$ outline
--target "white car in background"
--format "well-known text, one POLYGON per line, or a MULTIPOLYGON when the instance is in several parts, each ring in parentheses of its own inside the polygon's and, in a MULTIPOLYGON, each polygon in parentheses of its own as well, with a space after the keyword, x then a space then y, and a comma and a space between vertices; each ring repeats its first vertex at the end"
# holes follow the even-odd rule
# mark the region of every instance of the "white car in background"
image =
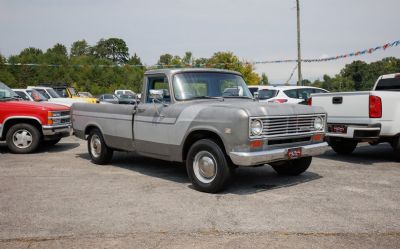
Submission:
POLYGON ((83 103, 87 102, 83 99, 70 98, 66 98, 60 97, 54 89, 50 87, 29 86, 28 86, 27 89, 28 90, 29 90, 33 89, 37 91, 41 94, 48 99, 49 102, 66 106, 71 107, 73 103, 83 103))
POLYGON ((259 101, 263 102, 276 103, 289 103, 294 104, 305 103, 309 99, 311 94, 316 93, 327 93, 328 91, 324 89, 315 87, 307 86, 271 86, 260 85, 256 86, 249 86, 249 90, 253 95, 257 92, 259 101))
POLYGON ((12 89, 14 92, 24 100, 29 101, 33 101, 38 102, 43 101, 47 101, 48 99, 37 91, 33 89, 12 89))

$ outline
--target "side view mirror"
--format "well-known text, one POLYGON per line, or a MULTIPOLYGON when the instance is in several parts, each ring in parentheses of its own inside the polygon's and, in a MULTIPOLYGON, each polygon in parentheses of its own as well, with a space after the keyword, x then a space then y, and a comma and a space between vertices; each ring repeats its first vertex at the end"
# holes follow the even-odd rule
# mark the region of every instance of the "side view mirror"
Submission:
POLYGON ((259 93, 258 92, 254 92, 253 96, 254 94, 254 99, 257 100, 259 99, 259 93))
POLYGON ((149 93, 149 97, 154 101, 162 102, 164 97, 164 95, 163 90, 159 90, 151 89, 149 93))

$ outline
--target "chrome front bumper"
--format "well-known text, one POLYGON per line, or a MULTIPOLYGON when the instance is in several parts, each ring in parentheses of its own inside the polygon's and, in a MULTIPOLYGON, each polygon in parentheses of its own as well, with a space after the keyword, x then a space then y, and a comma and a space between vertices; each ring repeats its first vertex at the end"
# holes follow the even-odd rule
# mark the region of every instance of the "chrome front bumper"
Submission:
MULTIPOLYGON (((288 149, 292 149, 290 147, 285 149, 276 149, 267 151, 251 152, 230 152, 229 155, 234 164, 241 166, 253 166, 262 164, 266 164, 272 162, 287 160, 290 160, 288 156, 288 149)), ((298 148, 298 147, 302 148, 302 157, 314 156, 322 154, 329 150, 329 145, 325 142, 321 143, 295 147, 298 148)))
POLYGON ((69 125, 64 125, 60 126, 43 126, 42 129, 43 135, 45 138, 48 137, 55 137, 53 136, 60 137, 65 137, 70 135, 71 131, 71 126, 69 125))

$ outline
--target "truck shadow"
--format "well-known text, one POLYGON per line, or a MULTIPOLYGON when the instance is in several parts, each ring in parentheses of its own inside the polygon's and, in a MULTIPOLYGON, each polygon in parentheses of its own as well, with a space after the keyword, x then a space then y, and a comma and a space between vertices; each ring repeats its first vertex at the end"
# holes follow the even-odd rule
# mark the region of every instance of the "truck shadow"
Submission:
MULTIPOLYGON (((39 148, 32 154, 39 154, 44 152, 51 153, 57 153, 66 151, 71 150, 75 148, 80 146, 80 144, 78 143, 61 142, 53 146, 39 146, 39 148)), ((0 154, 12 154, 5 143, 0 143, 0 154)))
MULTIPOLYGON (((320 175, 310 171, 306 172, 299 176, 293 177, 284 177, 277 175, 273 169, 270 166, 267 165, 255 168, 240 168, 236 169, 236 173, 227 189, 218 194, 230 194, 245 195, 282 188, 289 187, 308 182, 322 178, 320 175)), ((161 179, 183 184, 189 188, 194 188, 188 178, 184 164, 167 162, 155 159, 138 156, 132 153, 116 152, 110 165, 121 168, 134 171, 147 176, 156 177, 161 179)), ((89 154, 85 153, 76 155, 79 157, 90 160, 89 154)))
POLYGON ((320 158, 332 160, 349 163, 357 164, 372 165, 376 163, 389 162, 396 162, 396 156, 392 148, 388 143, 384 143, 374 146, 372 146, 366 143, 363 143, 358 146, 352 154, 348 155, 340 155, 332 151, 326 152, 325 154, 318 156, 320 158))

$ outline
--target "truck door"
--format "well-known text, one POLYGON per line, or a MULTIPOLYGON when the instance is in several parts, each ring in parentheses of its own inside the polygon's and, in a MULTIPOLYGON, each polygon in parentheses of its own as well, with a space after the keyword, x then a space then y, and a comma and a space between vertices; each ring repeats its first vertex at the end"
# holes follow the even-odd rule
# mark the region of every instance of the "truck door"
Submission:
POLYGON ((138 152, 140 152, 161 158, 168 158, 169 154, 169 132, 171 125, 175 124, 175 119, 169 117, 171 100, 170 89, 167 76, 165 75, 155 75, 146 77, 144 95, 141 102, 137 107, 136 113, 134 116, 134 141, 138 152), (156 90, 162 94, 162 99, 154 100, 150 95, 151 90, 156 90))

